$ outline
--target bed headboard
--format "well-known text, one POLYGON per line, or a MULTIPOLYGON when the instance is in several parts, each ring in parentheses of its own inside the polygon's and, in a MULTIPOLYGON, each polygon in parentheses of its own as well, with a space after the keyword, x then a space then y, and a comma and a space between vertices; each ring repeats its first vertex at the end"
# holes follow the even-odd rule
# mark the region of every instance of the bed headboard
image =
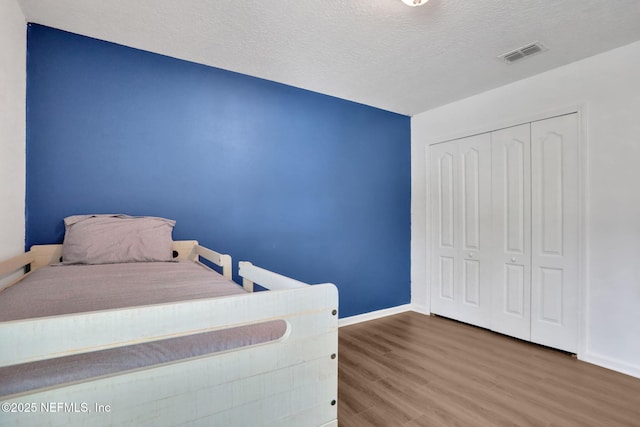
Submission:
MULTIPOLYGON (((35 270, 37 268, 59 262, 62 255, 62 244, 52 244, 50 245, 33 245, 30 249, 34 256, 34 260, 31 268, 35 270)), ((195 261, 198 255, 197 251, 198 241, 194 240, 183 241, 173 241, 173 251, 178 253, 177 260, 188 260, 195 261)))
MULTIPOLYGON (((60 262, 62 254, 62 244, 54 244, 50 245, 35 245, 31 247, 30 251, 6 260, 0 261, 0 278, 23 269, 24 275, 4 286, 0 287, 0 291, 16 283, 26 276, 28 272, 33 271, 41 267, 60 262)), ((200 257, 205 259, 222 268, 222 275, 232 281, 232 259, 230 255, 217 252, 199 245, 197 240, 173 241, 173 251, 177 253, 176 259, 181 260, 189 260, 198 262, 200 257)))

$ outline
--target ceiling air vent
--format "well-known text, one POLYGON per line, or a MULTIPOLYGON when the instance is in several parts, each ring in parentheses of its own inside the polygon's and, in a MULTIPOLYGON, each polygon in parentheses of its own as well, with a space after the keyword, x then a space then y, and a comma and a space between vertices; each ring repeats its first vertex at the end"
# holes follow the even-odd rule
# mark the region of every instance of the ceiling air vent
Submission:
POLYGON ((530 56, 541 52, 547 50, 542 44, 538 42, 534 42, 521 47, 501 55, 498 57, 507 63, 512 63, 530 56))

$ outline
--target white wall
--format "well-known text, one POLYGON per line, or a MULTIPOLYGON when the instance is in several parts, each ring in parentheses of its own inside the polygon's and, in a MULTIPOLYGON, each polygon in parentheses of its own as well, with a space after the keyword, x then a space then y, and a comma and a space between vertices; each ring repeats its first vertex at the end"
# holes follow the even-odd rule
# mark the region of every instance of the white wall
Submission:
MULTIPOLYGON (((0 260, 24 252, 25 219, 25 118, 26 86, 26 21, 16 0, 0 0, 0 260)), ((3 282, 0 277, 0 286, 3 282)))
MULTIPOLYGON (((584 360, 640 377, 640 41, 563 67, 414 116, 412 124, 412 304, 428 312, 429 297, 426 281, 426 231, 425 145, 528 120, 575 105, 584 106, 584 145, 587 158, 585 190, 586 202, 586 277, 583 285, 585 300, 583 329, 579 357, 584 360)), ((526 62, 510 66, 525 66, 526 62)))

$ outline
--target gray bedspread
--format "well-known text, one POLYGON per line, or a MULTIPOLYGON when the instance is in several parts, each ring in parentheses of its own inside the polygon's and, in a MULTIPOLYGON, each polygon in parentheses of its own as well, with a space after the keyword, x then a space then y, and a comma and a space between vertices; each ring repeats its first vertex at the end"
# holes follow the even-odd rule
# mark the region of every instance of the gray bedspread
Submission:
POLYGON ((160 262, 90 265, 57 265, 40 268, 17 284, 0 292, 0 322, 5 321, 92 311, 224 296, 245 293, 241 287, 223 276, 191 261, 182 262, 160 262))
MULTIPOLYGON (((245 293, 241 287, 220 275, 192 262, 174 263, 145 263, 86 266, 49 266, 35 271, 21 282, 0 293, 0 321, 5 321, 82 312, 215 297, 245 293)), ((122 372, 275 340, 283 336, 286 330, 286 321, 276 320, 263 323, 168 339, 5 367, 0 367, 0 397, 122 372)))

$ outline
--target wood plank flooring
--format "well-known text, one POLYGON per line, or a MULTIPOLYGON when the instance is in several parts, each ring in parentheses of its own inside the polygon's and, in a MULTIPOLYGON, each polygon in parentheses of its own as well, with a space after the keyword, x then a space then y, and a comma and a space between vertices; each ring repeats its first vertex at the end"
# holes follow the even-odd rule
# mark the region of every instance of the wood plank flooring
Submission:
POLYGON ((341 328, 339 332, 339 427, 359 427, 488 426, 574 426, 589 427, 640 426, 640 379, 635 378, 579 361, 565 353, 507 337, 447 319, 409 312, 341 328))

